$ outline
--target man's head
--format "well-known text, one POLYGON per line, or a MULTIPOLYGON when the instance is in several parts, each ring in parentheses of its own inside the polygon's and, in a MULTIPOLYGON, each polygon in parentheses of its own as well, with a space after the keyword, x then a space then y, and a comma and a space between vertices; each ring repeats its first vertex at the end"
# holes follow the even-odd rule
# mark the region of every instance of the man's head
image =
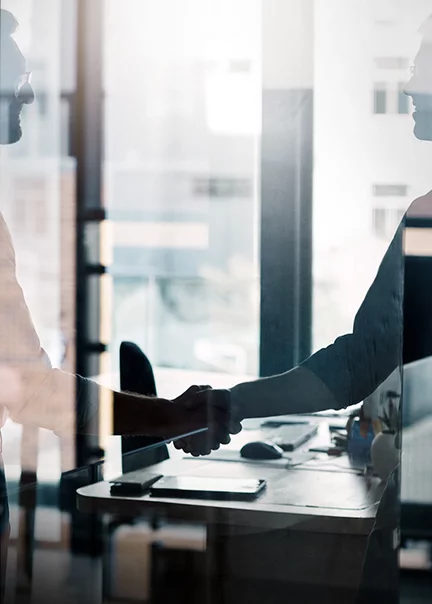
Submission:
POLYGON ((0 144, 11 144, 20 140, 22 135, 20 115, 24 104, 31 104, 34 100, 34 93, 31 87, 29 75, 26 71, 26 62, 13 37, 18 25, 17 21, 10 12, 0 9, 0 144))
POLYGON ((432 14, 420 30, 423 37, 422 43, 419 51, 415 59, 412 71, 412 76, 405 88, 405 93, 412 98, 415 109, 413 116, 415 122, 414 133, 418 139, 423 140, 432 141, 432 14))

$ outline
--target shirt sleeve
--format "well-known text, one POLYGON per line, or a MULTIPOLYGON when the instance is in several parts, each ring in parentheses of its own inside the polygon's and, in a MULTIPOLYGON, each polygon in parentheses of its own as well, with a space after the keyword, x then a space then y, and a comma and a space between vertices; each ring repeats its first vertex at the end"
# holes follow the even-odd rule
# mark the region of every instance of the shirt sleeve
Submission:
POLYGON ((303 366, 313 372, 329 389, 338 403, 338 407, 346 407, 361 402, 397 369, 402 367, 403 349, 403 297, 404 275, 404 252, 403 248, 405 220, 400 226, 381 264, 376 277, 356 315, 352 332, 337 339, 332 345, 319 351, 304 362, 303 366))
POLYGON ((403 316, 402 310, 403 294, 403 247, 404 221, 400 226, 382 262, 373 284, 355 318, 353 332, 339 338, 331 345, 317 352, 299 366, 282 374, 237 385, 231 389, 231 399, 234 416, 240 418, 302 413, 313 413, 327 409, 342 409, 360 402, 374 391, 393 371, 402 366, 403 316))
POLYGON ((61 433, 75 428, 77 401, 82 402, 77 407, 85 409, 78 421, 77 431, 84 431, 86 425, 97 412, 98 386, 94 383, 52 367, 47 354, 42 348, 28 309, 23 292, 17 280, 15 254, 10 234, 2 215, 0 216, 0 367, 7 371, 14 383, 13 388, 3 388, 3 393, 0 397, 0 404, 6 406, 12 419, 20 423, 35 425, 61 433))

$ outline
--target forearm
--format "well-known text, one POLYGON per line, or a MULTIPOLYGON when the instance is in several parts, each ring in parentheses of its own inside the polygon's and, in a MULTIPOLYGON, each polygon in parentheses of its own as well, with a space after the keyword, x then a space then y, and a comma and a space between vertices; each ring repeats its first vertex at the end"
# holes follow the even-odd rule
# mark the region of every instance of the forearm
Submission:
POLYGON ((22 424, 33 425, 53 431, 59 435, 70 434, 74 432, 81 434, 97 434, 99 430, 99 418, 103 415, 111 419, 112 435, 146 435, 164 438, 170 438, 206 427, 205 422, 193 421, 185 408, 167 400, 113 391, 99 385, 93 381, 54 369, 40 368, 22 371, 20 381, 23 386, 19 397, 8 405, 9 413, 14 420, 22 424))
POLYGON ((403 286, 402 223, 380 267, 378 274, 356 316, 353 333, 338 338, 332 345, 315 353, 300 366, 284 374, 236 386, 231 392, 233 408, 237 411, 239 417, 262 417, 275 415, 316 412, 327 409, 341 409, 358 403, 373 392, 402 362, 402 333, 403 329, 402 310, 403 286))
POLYGON ((111 434, 129 436, 145 435, 166 439, 175 437, 189 432, 195 429, 205 428, 205 423, 192 422, 191 416, 183 406, 175 405, 169 400, 123 392, 114 391, 99 385, 93 381, 77 376, 77 385, 79 392, 77 399, 77 432, 83 434, 91 434, 98 430, 102 416, 109 421, 112 430, 111 434))
POLYGON ((136 435, 143 434, 143 430, 150 436, 157 436, 166 437, 167 435, 164 425, 163 409, 167 403, 156 398, 152 398, 141 396, 136 396, 119 392, 111 392, 113 412, 113 433, 116 435, 136 435))
POLYGON ((193 429, 200 429, 205 427, 204 423, 191 426, 191 422, 186 411, 183 407, 174 404, 169 400, 118 392, 112 392, 113 408, 113 434, 118 435, 146 435, 166 439, 176 437, 189 432, 193 429))
POLYGON ((283 374, 237 385, 231 389, 231 397, 234 413, 241 419, 255 417, 265 417, 289 414, 308 413, 316 412, 328 409, 336 409, 340 406, 328 388, 321 380, 305 367, 299 366, 283 374))

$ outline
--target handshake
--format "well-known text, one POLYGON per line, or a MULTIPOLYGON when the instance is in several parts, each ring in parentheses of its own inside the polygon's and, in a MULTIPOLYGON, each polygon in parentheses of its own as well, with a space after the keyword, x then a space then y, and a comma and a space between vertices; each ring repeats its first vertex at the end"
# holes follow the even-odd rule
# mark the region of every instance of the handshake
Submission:
POLYGON ((187 437, 174 439, 174 446, 178 449, 197 457, 203 455, 209 455, 211 451, 219 449, 222 444, 229 444, 232 435, 237 434, 242 430, 241 419, 232 407, 231 394, 229 390, 214 390, 209 386, 192 386, 183 394, 171 402, 177 407, 175 415, 180 421, 176 427, 177 434, 187 434, 201 430, 201 432, 187 437))

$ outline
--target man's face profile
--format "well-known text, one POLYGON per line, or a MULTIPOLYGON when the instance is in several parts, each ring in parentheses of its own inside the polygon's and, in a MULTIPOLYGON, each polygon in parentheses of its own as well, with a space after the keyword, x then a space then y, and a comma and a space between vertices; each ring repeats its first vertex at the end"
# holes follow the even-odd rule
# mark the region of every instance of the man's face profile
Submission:
POLYGON ((414 62, 412 69, 412 77, 405 87, 405 93, 412 98, 415 110, 413 114, 414 124, 414 133, 417 138, 421 140, 432 141, 432 36, 429 32, 424 38, 422 44, 414 62))
MULTIPOLYGON (((26 73, 26 61, 12 35, 18 27, 18 23, 9 11, 0 8, 0 144, 12 144, 17 142, 22 138, 21 120, 20 116, 24 105, 34 102, 34 93, 26 73)), ((404 93, 412 98, 415 110, 413 116, 415 124, 414 133, 418 139, 432 141, 432 15, 426 25, 423 42, 415 59, 412 71, 412 76, 405 88, 404 93)))
POLYGON ((29 78, 26 72, 26 61, 13 38, 13 34, 18 25, 13 16, 7 11, 0 9, 0 144, 12 144, 18 142, 22 136, 21 121, 20 116, 24 105, 32 103, 34 99, 34 94, 29 82, 29 78))

